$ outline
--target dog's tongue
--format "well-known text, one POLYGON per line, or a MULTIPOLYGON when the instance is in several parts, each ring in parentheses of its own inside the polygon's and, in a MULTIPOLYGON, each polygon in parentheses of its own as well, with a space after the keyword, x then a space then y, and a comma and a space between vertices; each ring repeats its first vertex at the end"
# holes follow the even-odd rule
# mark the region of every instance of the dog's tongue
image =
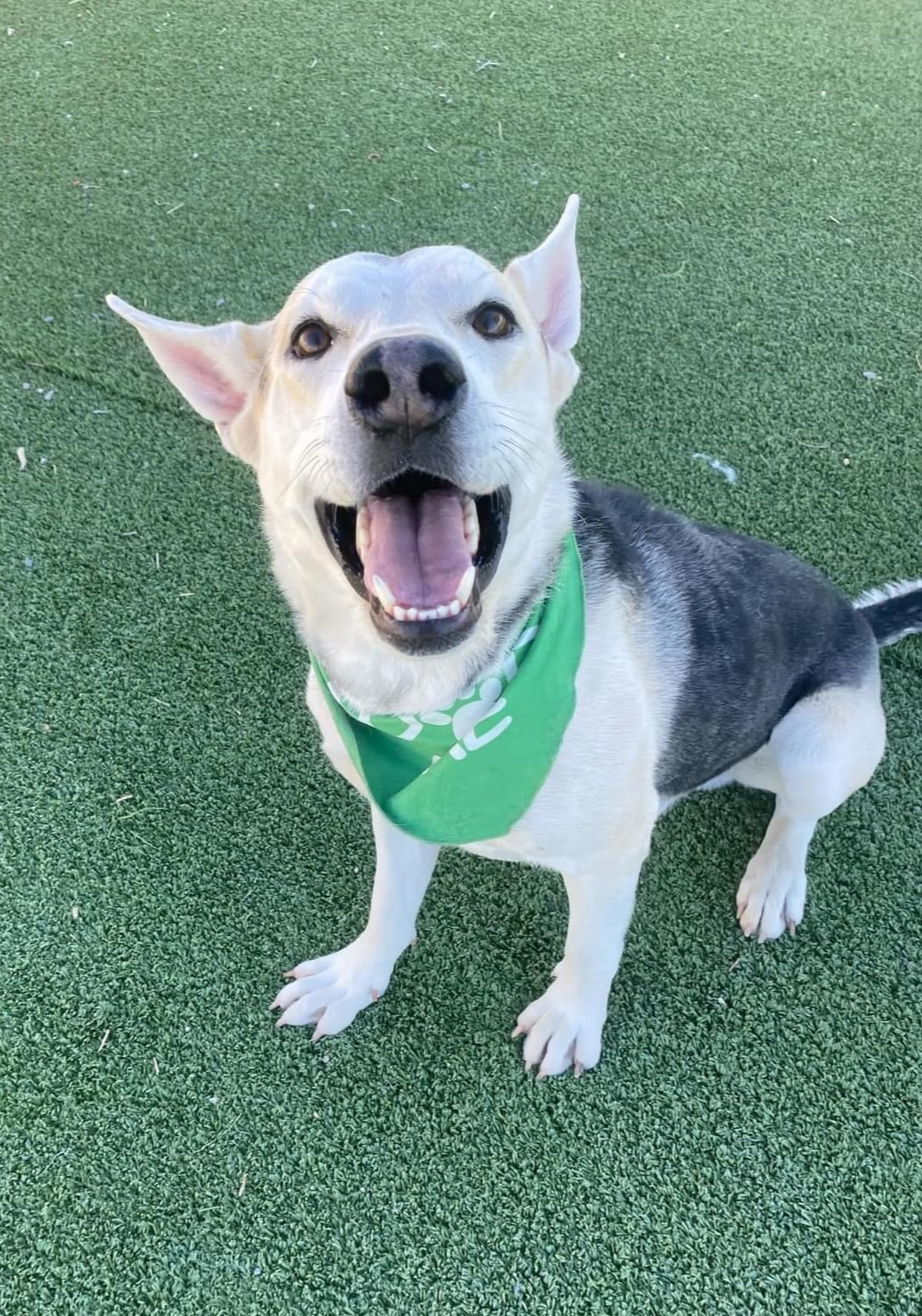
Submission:
POLYGON ((377 575, 386 583, 399 606, 431 609, 450 602, 455 598, 461 580, 471 563, 471 555, 465 540, 461 498, 451 490, 427 491, 415 499, 402 496, 380 498, 370 497, 366 503, 370 543, 364 555, 364 581, 370 595, 374 593, 373 577, 377 575))

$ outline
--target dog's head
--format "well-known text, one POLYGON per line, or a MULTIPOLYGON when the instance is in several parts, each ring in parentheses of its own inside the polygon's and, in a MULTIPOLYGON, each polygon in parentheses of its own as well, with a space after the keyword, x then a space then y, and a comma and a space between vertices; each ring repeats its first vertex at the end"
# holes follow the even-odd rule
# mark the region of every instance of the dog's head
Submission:
POLYGON ((392 647, 422 657, 455 647, 471 635, 507 563, 526 558, 546 487, 562 469, 553 420, 579 376, 572 352, 579 332, 580 288, 574 237, 578 200, 571 196, 560 222, 541 246, 501 270, 459 246, 419 248, 395 258, 361 252, 319 266, 297 286, 276 318, 261 325, 226 323, 210 327, 161 320, 110 296, 109 305, 137 328, 162 370, 198 412, 216 425, 225 447, 258 470, 270 539, 300 534, 320 572, 348 583, 346 608, 362 607, 367 624, 392 647))

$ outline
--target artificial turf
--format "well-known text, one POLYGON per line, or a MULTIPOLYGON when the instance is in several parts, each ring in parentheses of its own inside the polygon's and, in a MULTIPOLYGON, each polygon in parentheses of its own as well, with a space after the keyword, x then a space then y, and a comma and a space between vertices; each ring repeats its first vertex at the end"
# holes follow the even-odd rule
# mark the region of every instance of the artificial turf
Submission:
POLYGON ((920 1308, 920 976, 922 640, 883 656, 891 748, 873 783, 823 825, 812 849, 808 916, 795 941, 748 945, 733 922, 734 887, 768 817, 767 797, 735 791, 691 799, 660 823, 613 1000, 602 1067, 584 1080, 528 1081, 509 1033, 517 1010, 542 990, 564 935, 564 894, 555 876, 446 852, 421 920, 419 944, 399 967, 386 997, 341 1037, 315 1048, 304 1030, 275 1031, 267 1011, 283 968, 352 937, 366 913, 372 852, 363 806, 325 764, 301 697, 306 663, 268 570, 253 481, 170 389, 129 329, 102 306, 109 288, 163 315, 209 320, 270 315, 307 268, 345 250, 460 241, 501 262, 543 237, 572 189, 584 195, 580 237, 586 296, 581 385, 561 420, 565 444, 582 473, 627 481, 697 516, 780 540, 851 589, 922 570, 922 234, 919 221, 922 12, 915 0, 870 3, 472 0, 423 4, 8 0, 0 30, 3 178, 0 200, 0 558, 2 562, 0 1076, 0 1311, 20 1313, 604 1313, 609 1316, 916 1314, 920 1308), (733 485, 695 453, 733 465, 733 485))

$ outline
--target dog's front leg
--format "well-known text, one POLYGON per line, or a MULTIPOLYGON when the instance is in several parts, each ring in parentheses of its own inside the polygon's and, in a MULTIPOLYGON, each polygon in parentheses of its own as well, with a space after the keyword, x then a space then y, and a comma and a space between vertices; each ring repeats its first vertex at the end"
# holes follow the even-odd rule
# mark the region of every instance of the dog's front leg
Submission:
POLYGON ((632 912, 640 871, 649 847, 652 819, 649 828, 644 827, 614 854, 601 855, 583 861, 562 873, 569 901, 569 919, 564 956, 553 972, 553 980, 546 992, 520 1014, 513 1036, 525 1035, 523 1054, 526 1070, 539 1065, 539 1077, 561 1074, 572 1066, 575 1075, 597 1064, 601 1051, 601 1038, 611 984, 619 965, 632 912))
POLYGON ((283 1010, 278 1025, 301 1025, 316 1023, 313 1040, 340 1032, 350 1024, 360 1010, 380 997, 386 988, 398 957, 414 939, 416 918, 437 859, 440 847, 417 840, 396 827, 372 804, 372 819, 376 850, 376 864, 369 918, 365 928, 355 940, 338 952, 301 963, 286 975, 294 980, 280 991, 272 1006, 283 1010))

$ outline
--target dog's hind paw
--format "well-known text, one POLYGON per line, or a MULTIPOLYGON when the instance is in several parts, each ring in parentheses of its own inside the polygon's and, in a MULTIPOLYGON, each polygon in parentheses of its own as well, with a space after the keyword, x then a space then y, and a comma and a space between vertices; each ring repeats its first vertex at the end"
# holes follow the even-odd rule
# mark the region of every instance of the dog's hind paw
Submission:
MULTIPOLYGON (((605 994, 599 1002, 590 998, 593 994, 575 987, 559 974, 544 994, 532 1003, 519 1015, 513 1037, 524 1035, 523 1055, 526 1071, 539 1066, 538 1078, 562 1074, 571 1068, 576 1076, 596 1065, 601 1055, 601 1037, 606 1005, 605 994)), ((558 973, 563 966, 557 965, 558 973)))
POLYGON ((776 939, 787 929, 792 935, 803 918, 806 893, 806 876, 804 872, 778 868, 770 863, 760 862, 758 853, 750 863, 737 891, 737 914, 741 929, 746 937, 756 936, 760 942, 776 939))
POLYGON ((396 957, 382 954, 380 949, 364 941, 361 936, 338 952, 300 963, 285 975, 293 980, 279 992, 270 1008, 282 1010, 277 1026, 317 1024, 311 1039, 316 1041, 343 1031, 363 1008, 378 1000, 388 985, 396 957))

